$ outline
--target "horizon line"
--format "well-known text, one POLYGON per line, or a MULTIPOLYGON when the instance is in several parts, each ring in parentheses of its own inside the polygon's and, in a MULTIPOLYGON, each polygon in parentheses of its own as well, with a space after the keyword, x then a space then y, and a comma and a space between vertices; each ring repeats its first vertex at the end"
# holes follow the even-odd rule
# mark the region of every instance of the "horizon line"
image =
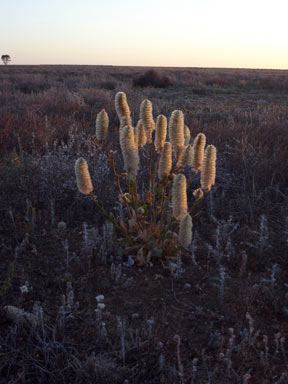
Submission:
POLYGON ((10 64, 6 65, 2 64, 4 65, 0 65, 0 69, 1 67, 32 66, 43 66, 41 67, 56 66, 76 66, 80 67, 83 66, 98 67, 107 67, 138 68, 153 68, 176 69, 212 69, 233 70, 231 69, 238 70, 255 70, 266 71, 264 70, 273 71, 288 71, 288 68, 273 68, 239 67, 224 67, 204 66, 198 67, 200 66, 171 66, 149 65, 126 65, 104 64, 10 64))

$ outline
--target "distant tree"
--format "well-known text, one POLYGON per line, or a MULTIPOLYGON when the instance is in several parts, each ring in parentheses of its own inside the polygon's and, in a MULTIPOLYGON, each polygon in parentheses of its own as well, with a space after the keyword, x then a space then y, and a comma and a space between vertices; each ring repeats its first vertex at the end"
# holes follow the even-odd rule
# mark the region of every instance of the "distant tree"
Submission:
POLYGON ((11 60, 10 56, 6 54, 7 55, 2 55, 1 58, 5 66, 6 65, 11 61, 11 60))

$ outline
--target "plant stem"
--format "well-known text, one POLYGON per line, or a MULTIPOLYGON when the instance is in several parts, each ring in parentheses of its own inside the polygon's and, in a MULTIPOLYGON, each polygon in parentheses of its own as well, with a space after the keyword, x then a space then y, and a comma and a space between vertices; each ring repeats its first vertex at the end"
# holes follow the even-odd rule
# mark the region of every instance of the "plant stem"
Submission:
POLYGON ((92 191, 89 195, 95 203, 98 209, 102 212, 104 216, 106 216, 108 220, 112 221, 112 222, 117 229, 121 231, 123 231, 123 230, 119 224, 117 222, 112 213, 110 213, 110 215, 107 214, 102 204, 98 199, 95 193, 93 192, 92 191))
POLYGON ((106 154, 107 155, 108 165, 112 171, 115 179, 115 182, 119 191, 122 196, 123 194, 123 192, 120 183, 120 179, 119 175, 116 170, 115 167, 115 160, 113 154, 111 157, 111 154, 109 150, 108 144, 105 144, 105 148, 106 154))
POLYGON ((152 178, 152 163, 153 147, 153 143, 150 144, 150 148, 149 165, 149 189, 151 193, 152 191, 152 187, 153 183, 152 178))

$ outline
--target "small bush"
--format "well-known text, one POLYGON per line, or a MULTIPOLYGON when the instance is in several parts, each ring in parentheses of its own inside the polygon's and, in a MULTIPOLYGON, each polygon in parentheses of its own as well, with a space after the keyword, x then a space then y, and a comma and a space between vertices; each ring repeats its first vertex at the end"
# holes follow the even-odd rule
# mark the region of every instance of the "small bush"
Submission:
POLYGON ((108 90, 114 90, 116 86, 114 82, 110 81, 104 81, 100 83, 99 86, 100 88, 108 90))
POLYGON ((152 69, 147 71, 142 75, 138 78, 134 79, 133 84, 134 87, 149 87, 162 88, 166 88, 172 85, 172 83, 170 79, 166 76, 161 75, 160 73, 152 69))
POLYGON ((16 89, 17 90, 25 94, 33 94, 31 93, 37 94, 39 93, 47 90, 50 89, 50 85, 47 83, 33 83, 26 81, 28 82, 19 82, 21 83, 17 84, 16 89))

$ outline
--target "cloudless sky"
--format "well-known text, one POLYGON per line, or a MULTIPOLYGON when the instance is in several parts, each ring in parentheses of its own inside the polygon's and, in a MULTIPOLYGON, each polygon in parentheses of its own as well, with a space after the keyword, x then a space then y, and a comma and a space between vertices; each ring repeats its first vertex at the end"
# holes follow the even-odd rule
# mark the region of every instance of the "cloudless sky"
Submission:
POLYGON ((232 67, 288 69, 288 0, 153 0, 34 0, 0 0, 0 55, 9 54, 12 60, 10 64, 77 64, 151 66, 218 67, 232 67))

